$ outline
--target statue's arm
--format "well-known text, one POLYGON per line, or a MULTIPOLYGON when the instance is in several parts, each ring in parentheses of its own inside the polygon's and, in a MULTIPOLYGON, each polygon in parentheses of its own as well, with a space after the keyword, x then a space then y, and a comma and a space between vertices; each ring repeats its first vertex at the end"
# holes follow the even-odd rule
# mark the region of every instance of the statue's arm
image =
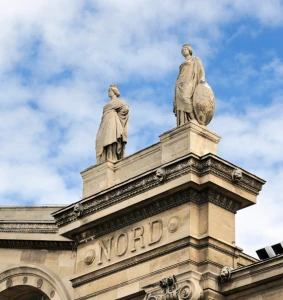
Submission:
POLYGON ((123 105, 123 106, 117 109, 117 112, 123 114, 121 115, 125 115, 129 113, 129 106, 127 105, 123 105))

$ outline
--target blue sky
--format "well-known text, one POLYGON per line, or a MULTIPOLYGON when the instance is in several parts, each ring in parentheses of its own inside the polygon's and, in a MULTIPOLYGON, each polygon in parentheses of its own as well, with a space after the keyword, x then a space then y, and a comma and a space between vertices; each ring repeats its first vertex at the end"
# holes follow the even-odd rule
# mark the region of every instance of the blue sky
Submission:
POLYGON ((158 135, 175 126, 175 118, 172 112, 173 90, 179 66, 183 59, 180 51, 182 44, 191 43, 194 49, 194 54, 202 59, 207 81, 213 89, 217 103, 215 116, 208 127, 222 137, 219 147, 219 156, 259 176, 268 181, 258 199, 258 204, 237 214, 237 237, 236 244, 253 256, 256 249, 282 241, 283 211, 281 186, 283 182, 283 68, 282 53, 283 1, 203 0, 190 1, 114 0, 54 0, 12 0, 0 2, 0 199, 0 205, 18 205, 67 204, 80 200, 82 183, 79 172, 95 163, 95 138, 101 118, 102 108, 108 100, 107 91, 109 84, 118 83, 122 97, 130 104, 131 112, 127 153, 131 154, 158 141, 158 135))

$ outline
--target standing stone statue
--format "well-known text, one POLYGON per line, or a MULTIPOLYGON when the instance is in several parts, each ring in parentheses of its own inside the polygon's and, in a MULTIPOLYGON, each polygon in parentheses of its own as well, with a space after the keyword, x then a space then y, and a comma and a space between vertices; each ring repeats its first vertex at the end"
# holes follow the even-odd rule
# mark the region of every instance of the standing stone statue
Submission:
POLYGON ((178 77, 176 81, 174 103, 173 111, 177 119, 177 126, 180 126, 194 119, 196 119, 200 125, 207 125, 211 120, 213 116, 215 108, 215 104, 214 95, 212 90, 205 80, 205 73, 200 58, 192 56, 193 50, 190 44, 184 44, 180 53, 185 57, 185 61, 180 65, 178 77))
POLYGON ((101 163, 105 161, 110 161, 114 162, 121 159, 125 156, 125 144, 127 143, 128 127, 129 111, 129 107, 127 103, 123 100, 118 98, 120 95, 117 85, 110 85, 108 92, 108 96, 110 97, 110 101, 104 106, 103 110, 103 114, 99 129, 96 138, 96 151, 97 163, 101 163))

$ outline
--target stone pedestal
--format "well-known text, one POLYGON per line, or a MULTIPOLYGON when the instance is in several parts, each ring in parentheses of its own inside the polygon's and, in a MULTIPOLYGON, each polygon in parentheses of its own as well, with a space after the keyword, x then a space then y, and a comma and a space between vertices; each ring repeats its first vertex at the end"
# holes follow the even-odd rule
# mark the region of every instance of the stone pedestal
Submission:
POLYGON ((105 189, 135 177, 176 159, 181 157, 186 154, 193 153, 199 156, 202 156, 209 153, 217 155, 217 145, 221 138, 206 127, 201 125, 192 120, 191 122, 160 135, 160 142, 141 151, 114 163, 110 162, 106 162, 92 166, 81 173, 83 181, 83 193, 82 197, 85 198, 100 192, 105 189))
POLYGON ((103 163, 96 165, 85 170, 81 173, 83 181, 83 196, 84 198, 89 196, 96 192, 103 190, 115 184, 114 165, 114 163, 110 162, 103 162, 103 163))
POLYGON ((191 122, 164 133, 165 134, 159 135, 162 149, 161 148, 162 155, 161 162, 164 163, 171 161, 184 155, 189 153, 193 153, 199 156, 202 156, 209 153, 217 155, 217 146, 220 140, 220 137, 211 131, 205 126, 200 125, 195 121, 191 121, 191 122))

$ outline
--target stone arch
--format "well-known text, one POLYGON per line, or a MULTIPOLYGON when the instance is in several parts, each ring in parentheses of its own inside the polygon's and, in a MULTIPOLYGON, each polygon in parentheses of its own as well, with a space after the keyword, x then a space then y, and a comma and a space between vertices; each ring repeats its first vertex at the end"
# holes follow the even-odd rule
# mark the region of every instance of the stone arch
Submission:
POLYGON ((25 286, 34 288, 39 290, 49 298, 52 300, 71 300, 71 298, 63 284, 57 276, 48 270, 41 267, 41 270, 34 266, 21 266, 9 269, 3 271, 0 275, 0 295, 10 289, 12 290, 13 287, 21 287, 25 286))
POLYGON ((0 300, 8 300, 6 299, 13 300, 51 300, 51 298, 50 298, 40 290, 34 287, 25 285, 20 285, 13 287, 13 286, 5 290, 0 293, 0 300))

